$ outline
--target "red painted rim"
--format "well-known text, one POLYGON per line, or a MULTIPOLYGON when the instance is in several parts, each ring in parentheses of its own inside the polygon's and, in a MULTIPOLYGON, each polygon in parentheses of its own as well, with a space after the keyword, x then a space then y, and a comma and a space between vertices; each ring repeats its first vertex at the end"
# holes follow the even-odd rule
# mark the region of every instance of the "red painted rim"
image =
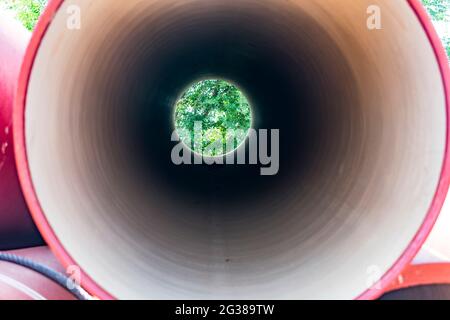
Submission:
MULTIPOLYGON (((18 89, 14 105, 13 122, 13 127, 19 129, 13 130, 14 146, 19 177, 24 195, 32 216, 42 236, 60 262, 66 267, 78 264, 66 251, 53 231, 42 210, 33 185, 27 159, 27 153, 25 141, 25 106, 29 80, 34 62, 36 56, 41 42, 45 35, 49 25, 64 0, 50 0, 36 27, 26 52, 19 78, 18 89)), ((83 271, 81 271, 81 278, 82 286, 92 295, 100 299, 109 300, 115 299, 95 282, 83 271)))
MULTIPOLYGON (((43 237, 54 253, 64 266, 76 265, 75 261, 64 248, 53 231, 42 210, 33 185, 27 159, 27 153, 25 141, 25 105, 29 80, 36 55, 39 49, 40 44, 46 33, 48 27, 64 0, 51 0, 39 21, 27 50, 20 75, 13 116, 15 150, 18 172, 24 195, 34 220, 43 237)), ((441 42, 426 11, 418 0, 407 0, 417 16, 425 31, 435 52, 440 68, 446 93, 447 123, 447 137, 446 148, 441 176, 432 204, 420 229, 405 251, 401 256, 386 273, 379 282, 381 289, 372 288, 365 291, 356 299, 375 299, 381 296, 416 255, 432 229, 437 219, 446 197, 450 181, 450 159, 449 154, 450 128, 450 71, 446 54, 441 42)), ((88 292, 96 297, 109 300, 115 298, 91 279, 86 273, 82 271, 82 285, 88 292)))
POLYGON ((419 230, 402 255, 384 275, 379 282, 378 288, 371 288, 367 290, 357 298, 363 300, 376 299, 383 295, 385 291, 395 280, 400 273, 410 264, 421 248, 426 239, 432 230, 442 208, 448 192, 450 180, 450 127, 450 71, 448 58, 441 41, 434 27, 426 10, 419 0, 408 0, 409 4, 421 23, 427 35, 434 50, 439 67, 441 72, 446 99, 447 126, 446 141, 446 147, 441 175, 433 200, 423 223, 419 230))

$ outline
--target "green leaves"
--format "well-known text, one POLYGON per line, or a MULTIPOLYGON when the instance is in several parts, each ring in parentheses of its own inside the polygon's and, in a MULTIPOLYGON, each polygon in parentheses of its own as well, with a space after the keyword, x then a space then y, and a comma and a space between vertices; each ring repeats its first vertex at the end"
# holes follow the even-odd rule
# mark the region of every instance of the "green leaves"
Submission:
MULTIPOLYGON (((450 0, 422 0, 422 2, 428 11, 434 23, 439 24, 450 24, 450 0)), ((449 58, 450 60, 450 35, 447 31, 447 34, 440 34, 444 46, 447 52, 449 58)))
POLYGON ((4 8, 11 10, 16 13, 16 17, 28 30, 32 31, 34 28, 39 18, 41 13, 47 4, 48 0, 0 0, 0 1, 4 2, 0 5, 4 8))
MULTIPOLYGON (((192 85, 182 96, 176 105, 175 120, 175 125, 182 141, 183 141, 191 147, 190 141, 194 141, 195 125, 201 122, 201 129, 202 141, 201 146, 194 147, 194 151, 205 156, 217 156, 226 152, 221 152, 216 149, 210 150, 209 146, 220 140, 223 146, 223 150, 227 150, 227 137, 230 137, 230 132, 236 130, 247 133, 251 125, 251 112, 249 102, 240 90, 232 84, 222 80, 205 80, 192 85)), ((233 136, 237 138, 233 143, 233 149, 239 146, 245 138, 241 134, 233 136)))
POLYGON ((450 0, 422 0, 422 1, 424 5, 427 9, 434 21, 450 21, 450 0))
POLYGON ((447 54, 450 60, 450 36, 448 37, 443 38, 444 47, 446 48, 447 54))

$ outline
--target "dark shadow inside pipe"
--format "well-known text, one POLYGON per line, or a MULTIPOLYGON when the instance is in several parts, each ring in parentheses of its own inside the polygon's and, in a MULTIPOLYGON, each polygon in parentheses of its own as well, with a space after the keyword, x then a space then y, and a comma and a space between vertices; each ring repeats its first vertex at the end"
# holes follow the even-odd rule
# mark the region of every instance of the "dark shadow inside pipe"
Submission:
MULTIPOLYGON (((130 166, 136 176, 152 185, 157 185, 161 193, 170 194, 178 201, 192 203, 196 212, 211 210, 225 212, 226 216, 246 214, 240 210, 229 210, 234 207, 240 208, 266 200, 279 202, 299 184, 306 186, 317 163, 321 162, 322 172, 332 171, 349 156, 350 149, 358 149, 358 137, 349 137, 360 116, 358 97, 348 85, 355 82, 349 66, 331 37, 306 15, 301 17, 298 28, 281 25, 262 12, 248 12, 244 19, 235 19, 236 11, 230 9, 209 13, 207 18, 195 20, 189 15, 179 15, 176 24, 167 25, 171 18, 170 12, 147 25, 144 20, 132 36, 114 44, 116 55, 125 57, 123 63, 108 76, 118 80, 120 86, 115 91, 102 79, 93 79, 93 89, 101 101, 113 99, 120 108, 100 111, 118 113, 117 118, 123 120, 120 131, 121 142, 117 147, 111 146, 113 152, 127 153, 130 166), (202 78, 222 78, 232 81, 244 90, 252 105, 254 118, 254 129, 280 129, 279 173, 274 176, 260 176, 261 165, 173 165, 170 156, 175 143, 169 140, 174 129, 173 116, 176 100, 188 85, 202 78), (294 41, 298 29, 307 29, 312 41, 294 41), (348 148, 340 148, 339 144, 356 138, 348 148), (326 55, 319 54, 324 47, 327 51, 326 55), (324 163, 324 152, 329 152, 324 163), (263 26, 257 21, 267 21, 263 26), (325 151, 327 145, 331 146, 331 150, 325 151)), ((99 124, 107 129, 111 122, 99 124)))

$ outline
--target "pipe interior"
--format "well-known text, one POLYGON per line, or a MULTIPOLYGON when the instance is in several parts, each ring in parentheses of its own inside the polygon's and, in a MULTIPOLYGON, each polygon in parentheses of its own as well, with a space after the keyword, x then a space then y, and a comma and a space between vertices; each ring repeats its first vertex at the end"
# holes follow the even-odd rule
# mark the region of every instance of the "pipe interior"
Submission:
POLYGON ((424 220, 436 190, 442 166, 445 143, 446 119, 444 91, 438 65, 428 38, 407 1, 373 0, 311 0, 307 1, 243 0, 154 0, 150 1, 70 0, 63 3, 41 43, 31 75, 26 102, 26 143, 31 177, 43 212, 64 248, 93 280, 116 298, 198 299, 331 298, 354 298, 367 289, 374 265, 383 275, 408 246, 424 220), (260 176, 260 165, 175 166, 171 160, 174 103, 185 87, 199 79, 213 77, 229 79, 242 88, 252 104, 254 129, 280 129, 280 170, 276 176, 260 176), (371 31, 366 27, 368 5, 381 6, 383 29, 371 31), (68 5, 81 7, 81 30, 67 30, 68 5))

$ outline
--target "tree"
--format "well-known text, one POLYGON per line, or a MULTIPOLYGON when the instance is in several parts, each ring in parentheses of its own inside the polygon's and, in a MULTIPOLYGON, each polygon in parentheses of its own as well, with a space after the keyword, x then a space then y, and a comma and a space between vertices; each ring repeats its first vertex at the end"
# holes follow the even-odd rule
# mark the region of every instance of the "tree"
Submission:
MULTIPOLYGON (((434 23, 441 23, 450 24, 450 0, 422 0, 422 2, 428 11, 434 23)), ((450 34, 440 34, 441 38, 445 48, 450 59, 450 34)))
POLYGON ((426 8, 433 19, 435 21, 449 21, 450 15, 450 0, 422 0, 423 3, 426 8))
POLYGON ((37 22, 40 16, 48 1, 48 0, 3 0, 2 7, 10 10, 14 12, 17 18, 27 29, 31 31, 34 29, 37 22))
POLYGON ((190 148, 195 140, 196 123, 201 125, 202 144, 192 148, 195 152, 209 156, 221 155, 226 152, 219 152, 216 150, 209 150, 208 147, 217 142, 221 143, 220 149, 227 150, 227 142, 232 138, 237 141, 233 141, 233 149, 237 147, 244 139, 251 125, 251 112, 249 102, 241 91, 235 86, 223 80, 205 80, 194 84, 186 91, 178 101, 176 105, 175 118, 175 125, 181 140, 187 143, 190 148))

